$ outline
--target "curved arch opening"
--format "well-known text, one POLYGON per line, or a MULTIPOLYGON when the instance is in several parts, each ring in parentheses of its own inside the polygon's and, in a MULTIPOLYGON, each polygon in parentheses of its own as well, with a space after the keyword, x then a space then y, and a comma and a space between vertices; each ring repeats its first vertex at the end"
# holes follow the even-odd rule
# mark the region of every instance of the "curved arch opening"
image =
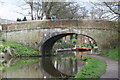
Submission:
POLYGON ((64 34, 59 34, 51 37, 45 41, 41 47, 42 55, 45 56, 49 56, 54 55, 51 53, 53 53, 60 49, 71 48, 77 48, 84 47, 88 47, 92 49, 98 50, 97 44, 95 40, 91 37, 83 34, 71 33, 62 33, 64 34), (61 41, 64 41, 64 43, 62 43, 62 46, 66 46, 65 43, 69 44, 66 42, 70 42, 72 43, 68 43, 72 46, 62 47, 63 48, 58 47, 61 45, 56 46, 56 44, 61 43, 61 41))
POLYGON ((41 51, 43 56, 51 56, 53 46, 55 42, 63 37, 65 37, 65 36, 74 34, 76 33, 67 33, 63 34, 59 34, 49 38, 49 39, 45 41, 41 47, 41 51))

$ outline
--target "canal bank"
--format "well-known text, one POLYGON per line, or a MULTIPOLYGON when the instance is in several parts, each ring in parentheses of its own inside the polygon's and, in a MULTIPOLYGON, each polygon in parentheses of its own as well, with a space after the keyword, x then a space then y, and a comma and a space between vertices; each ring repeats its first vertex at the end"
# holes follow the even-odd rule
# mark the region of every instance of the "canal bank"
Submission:
MULTIPOLYGON (((78 66, 79 67, 74 70, 76 70, 76 72, 73 72, 71 71, 73 70, 72 68, 70 73, 72 72, 72 73, 76 73, 78 71, 79 71, 77 74, 75 77, 76 78, 100 78, 103 74, 104 72, 105 74, 106 75, 101 78, 105 78, 106 77, 106 76, 110 76, 113 74, 111 73, 111 75, 107 75, 109 74, 107 73, 113 72, 111 71, 115 68, 116 69, 117 68, 118 69, 116 66, 116 63, 113 61, 112 63, 110 60, 106 60, 98 57, 95 55, 93 55, 89 56, 85 55, 84 54, 83 59, 85 62, 86 63, 85 66, 84 66, 81 68, 81 72, 80 70, 79 72, 80 69, 77 69, 80 67, 78 66), (107 69, 106 68, 106 66, 105 61, 107 64, 107 69), (111 68, 113 68, 112 70, 110 71, 109 71, 111 68), (105 68, 107 70, 106 73, 105 72, 105 68), (92 56, 94 57, 91 57, 92 56), (97 58, 94 58, 95 57, 97 58)), ((9 47, 9 49, 12 53, 13 56, 31 56, 35 55, 33 56, 39 55, 38 52, 39 51, 36 51, 30 48, 24 46, 20 44, 12 43, 8 42, 0 41, 0 48, 1 52, 5 53, 4 49, 9 47)), ((65 64, 70 63, 69 67, 79 64, 77 63, 79 60, 79 58, 77 62, 76 58, 73 58, 73 60, 70 58, 68 58, 66 59, 62 61, 65 61, 65 63, 67 59, 69 60, 69 62, 63 64, 65 64)), ((53 67, 52 65, 53 69, 59 67, 57 66, 62 66, 58 64, 56 65, 56 61, 55 59, 54 63, 53 67), (54 67, 55 64, 56 67, 54 67)), ((44 61, 41 63, 45 62, 49 62, 50 60, 46 61, 46 58, 45 61, 44 61)), ((115 70, 115 72, 114 74, 116 75, 116 74, 118 70, 115 70)), ((43 63, 45 64, 47 64, 46 67, 47 65, 48 67, 48 63, 47 63, 43 63)), ((63 67, 61 67, 60 71, 61 71, 63 67)), ((57 62, 58 63, 58 62, 62 62, 61 60, 57 62)), ((52 61, 50 62, 51 64, 52 62, 52 61)), ((48 68, 49 67, 45 68, 48 69, 48 68)), ((67 71, 66 75, 68 73, 67 71)), ((47 70, 50 71, 52 70, 47 70)), ((113 76, 112 78, 114 78, 113 76)))
MULTIPOLYGON (((91 56, 85 55, 84 58, 87 59, 86 64, 87 65, 83 66, 82 70, 76 74, 75 78, 100 78, 105 72, 106 67, 106 63, 104 61, 91 56)), ((72 78, 73 80, 75 79, 73 78, 72 78)))
POLYGON ((20 57, 23 56, 21 57, 25 56, 29 57, 30 56, 39 56, 39 51, 35 50, 20 44, 10 42, 0 41, 0 53, 1 57, 5 57, 9 56, 16 57, 20 57))
MULTIPOLYGON (((118 50, 120 50, 120 47, 116 47, 118 48, 113 49, 107 53, 102 53, 98 55, 88 55, 97 59, 99 59, 105 62, 106 64, 106 69, 103 67, 105 69, 104 72, 106 72, 102 75, 98 77, 95 78, 110 78, 115 79, 113 78, 118 79, 119 78, 118 71, 119 73, 118 68, 118 61, 119 57, 118 54, 118 50)), ((91 78, 89 76, 92 74, 90 74, 87 76, 84 76, 85 73, 85 75, 88 73, 90 73, 85 71, 84 70, 84 74, 83 73, 82 75, 82 71, 80 72, 76 75, 76 78, 91 78), (84 77, 81 77, 82 76, 84 77)), ((99 74, 94 74, 94 76, 98 75, 99 74)), ((93 62, 91 65, 94 64, 93 62)), ((89 66, 88 67, 90 70, 89 66)), ((91 77, 94 78, 96 77, 91 77)), ((99 63, 98 65, 100 65, 99 63)), ((101 70, 100 72, 102 72, 101 70)), ((92 69, 91 70, 92 72, 92 69)))
POLYGON ((120 47, 116 47, 118 48, 113 49, 107 53, 102 53, 98 55, 109 58, 116 60, 118 60, 120 56, 118 56, 118 52, 120 49, 120 47))

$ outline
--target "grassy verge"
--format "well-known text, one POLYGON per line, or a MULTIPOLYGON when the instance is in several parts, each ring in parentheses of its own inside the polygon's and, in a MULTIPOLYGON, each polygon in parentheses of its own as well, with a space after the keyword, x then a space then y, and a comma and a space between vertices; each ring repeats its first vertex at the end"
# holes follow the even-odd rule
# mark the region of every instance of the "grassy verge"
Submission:
POLYGON ((81 79, 88 78, 99 78, 103 75, 101 74, 104 74, 106 70, 106 63, 103 61, 99 59, 89 56, 85 56, 83 57, 87 59, 86 64, 87 65, 83 66, 81 71, 77 73, 75 77, 70 79, 71 80, 75 80, 77 78, 83 78, 81 79))
POLYGON ((35 56, 39 55, 39 52, 30 48, 20 44, 15 43, 7 42, 0 41, 0 52, 2 52, 7 53, 4 51, 5 47, 9 47, 11 51, 14 56, 35 56))
POLYGON ((114 49, 107 53, 102 53, 99 55, 106 57, 117 60, 119 59, 118 52, 119 49, 120 51, 120 47, 119 47, 115 49, 114 49))

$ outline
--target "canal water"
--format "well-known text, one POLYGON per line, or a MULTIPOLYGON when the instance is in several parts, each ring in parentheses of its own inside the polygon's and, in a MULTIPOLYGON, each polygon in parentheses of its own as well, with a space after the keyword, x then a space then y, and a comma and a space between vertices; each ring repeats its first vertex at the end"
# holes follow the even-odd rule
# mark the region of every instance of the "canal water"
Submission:
POLYGON ((86 62, 81 60, 81 55, 84 53, 78 52, 74 52, 72 53, 59 53, 55 56, 49 57, 41 57, 37 58, 39 57, 33 58, 14 58, 4 59, 0 59, 0 79, 3 78, 66 78, 70 77, 75 76, 76 73, 80 71, 85 64, 85 63, 86 62))

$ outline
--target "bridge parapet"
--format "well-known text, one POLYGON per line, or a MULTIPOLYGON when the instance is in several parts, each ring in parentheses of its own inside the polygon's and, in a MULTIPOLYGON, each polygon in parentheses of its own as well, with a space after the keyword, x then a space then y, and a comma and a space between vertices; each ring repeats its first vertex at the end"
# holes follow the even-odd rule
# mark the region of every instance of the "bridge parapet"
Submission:
POLYGON ((114 29, 118 28, 116 26, 116 22, 109 21, 97 20, 44 20, 46 21, 40 20, 36 20, 38 21, 31 21, 19 22, 8 24, 2 24, 3 29, 2 27, 2 29, 5 31, 10 31, 21 30, 28 29, 43 28, 87 28, 102 29, 114 29))

